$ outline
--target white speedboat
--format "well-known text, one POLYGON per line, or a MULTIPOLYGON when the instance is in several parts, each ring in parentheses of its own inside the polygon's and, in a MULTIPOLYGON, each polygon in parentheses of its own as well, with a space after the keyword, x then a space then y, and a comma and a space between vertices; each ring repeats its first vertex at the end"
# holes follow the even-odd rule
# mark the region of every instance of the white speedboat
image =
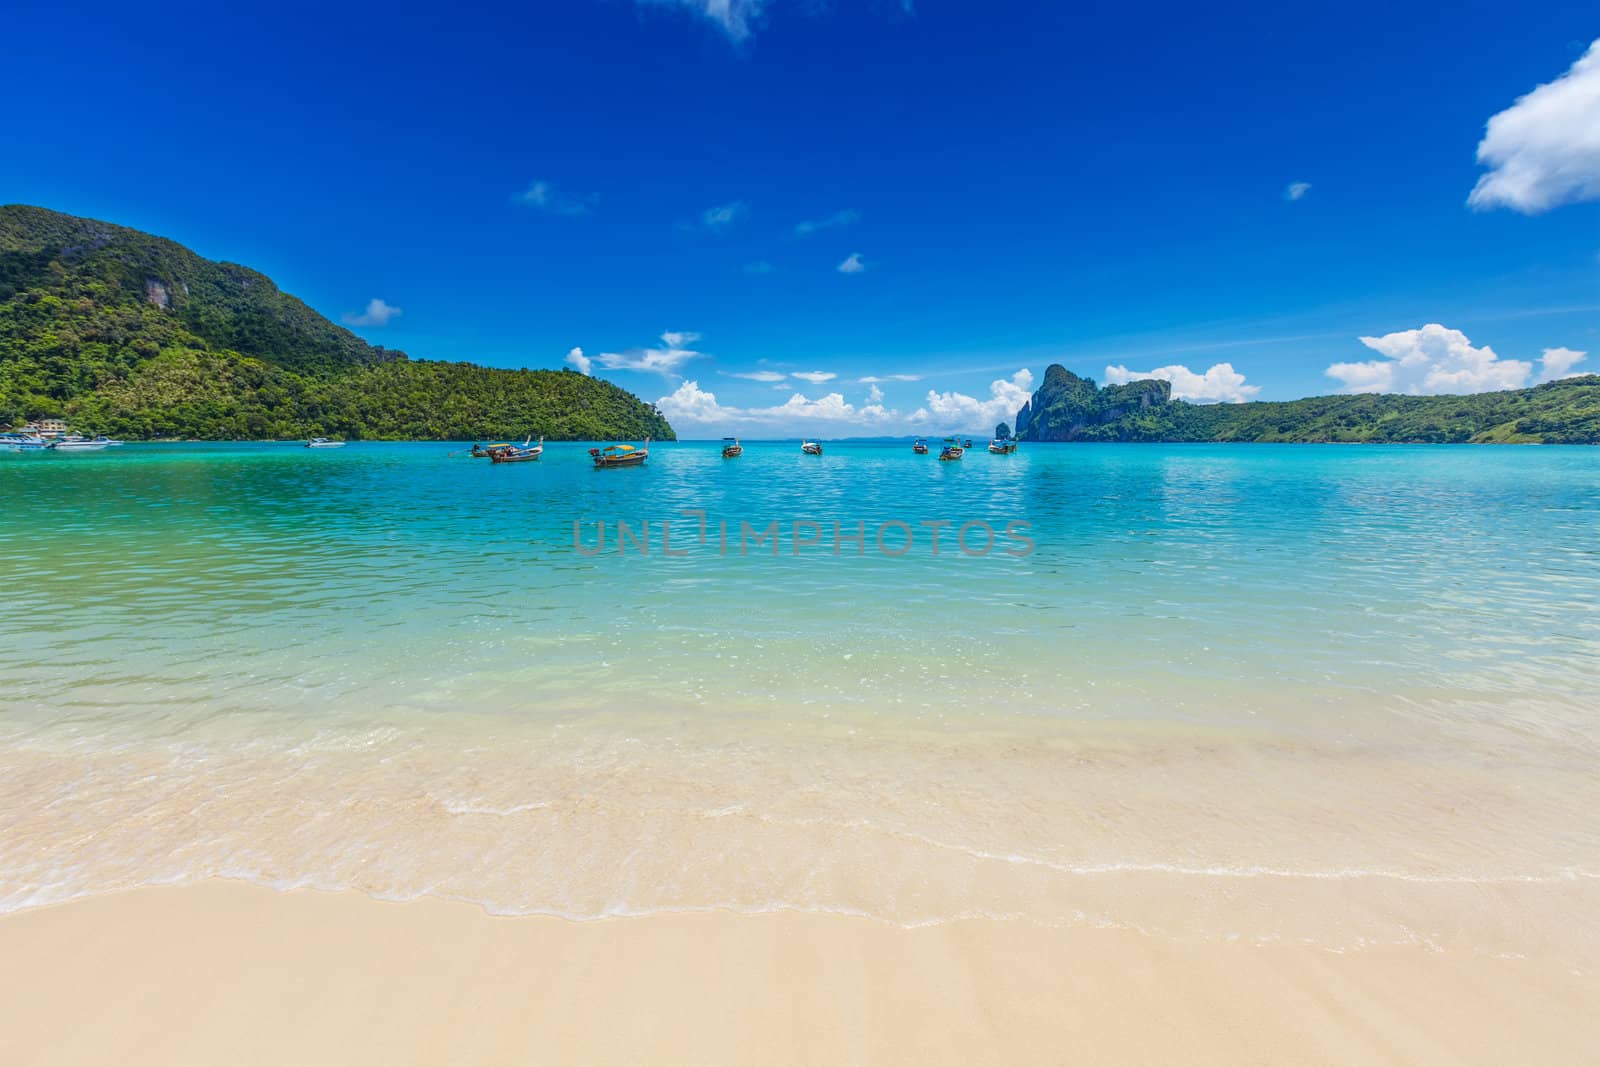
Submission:
POLYGON ((111 445, 109 439, 91 439, 75 434, 61 438, 53 444, 54 450, 60 452, 85 452, 102 450, 111 445))
POLYGON ((346 442, 332 440, 322 437, 315 437, 308 440, 305 447, 310 448, 338 448, 343 447, 346 442))

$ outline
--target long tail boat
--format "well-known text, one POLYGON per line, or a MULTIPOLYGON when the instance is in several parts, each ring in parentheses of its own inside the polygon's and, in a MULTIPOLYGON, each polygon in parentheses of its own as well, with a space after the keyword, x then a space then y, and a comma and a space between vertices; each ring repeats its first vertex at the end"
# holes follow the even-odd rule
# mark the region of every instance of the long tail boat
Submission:
POLYGON ((938 458, 945 461, 960 460, 964 453, 964 449, 959 439, 953 438, 947 438, 944 446, 938 458))
POLYGON ((819 456, 823 454, 822 444, 815 442, 802 440, 802 453, 809 455, 815 455, 819 456))
POLYGON ((1016 452, 1018 447, 1016 441, 1011 439, 1002 440, 1000 439, 992 439, 988 446, 988 450, 991 454, 1004 455, 1010 454, 1016 452))
POLYGON ((721 452, 722 457, 726 459, 736 458, 742 455, 742 447, 737 437, 724 438, 725 443, 721 452))
POLYGON ((488 453, 491 462, 496 464, 505 463, 525 462, 539 459, 543 450, 543 437, 541 436, 537 445, 529 447, 531 436, 525 441, 523 446, 492 446, 488 453))
POLYGON ((468 455, 477 458, 491 458, 493 451, 517 447, 513 444, 508 442, 490 444, 486 446, 476 442, 468 455))
POLYGON ((914 440, 913 449, 914 453, 920 455, 926 455, 930 451, 924 439, 920 438, 914 440))
POLYGON ((646 438, 641 446, 622 444, 613 444, 600 448, 591 448, 589 453, 593 459, 596 468, 604 468, 638 466, 644 464, 648 457, 648 450, 650 439, 646 438))

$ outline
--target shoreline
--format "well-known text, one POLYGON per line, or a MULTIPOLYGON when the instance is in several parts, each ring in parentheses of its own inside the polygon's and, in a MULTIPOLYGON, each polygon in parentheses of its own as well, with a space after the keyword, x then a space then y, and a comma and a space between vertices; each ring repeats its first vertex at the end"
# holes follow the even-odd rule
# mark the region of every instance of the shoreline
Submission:
POLYGON ((1600 996, 1600 977, 1553 962, 1401 947, 1342 953, 1306 947, 1187 942, 1121 930, 1045 927, 1023 920, 963 919, 914 930, 847 915, 694 913, 574 921, 550 917, 498 917, 467 903, 433 899, 394 904, 350 892, 286 891, 214 880, 191 886, 129 890, 0 916, 0 958, 28 981, 0 1000, 0 1060, 15 1064, 576 1062, 771 1063, 1173 1062, 1420 1063, 1585 1062, 1600 1041, 1600 1025, 1586 1009, 1600 996))

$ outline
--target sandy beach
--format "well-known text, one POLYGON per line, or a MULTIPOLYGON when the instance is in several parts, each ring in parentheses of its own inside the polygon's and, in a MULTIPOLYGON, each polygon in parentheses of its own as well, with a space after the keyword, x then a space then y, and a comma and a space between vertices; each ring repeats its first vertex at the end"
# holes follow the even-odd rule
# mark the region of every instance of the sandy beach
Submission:
POLYGON ((0 957, 11 980, 0 1006, 0 1061, 8 1064, 791 1063, 1600 1063, 1600 978, 1555 960, 1495 958, 1403 947, 1341 954, 1313 948, 1180 942, 1123 931, 1048 927, 1025 921, 965 920, 912 929, 845 915, 700 913, 579 922, 543 917, 493 918, 472 905, 438 900, 391 904, 351 893, 287 892, 217 881, 195 886, 134 890, 0 917, 0 957))

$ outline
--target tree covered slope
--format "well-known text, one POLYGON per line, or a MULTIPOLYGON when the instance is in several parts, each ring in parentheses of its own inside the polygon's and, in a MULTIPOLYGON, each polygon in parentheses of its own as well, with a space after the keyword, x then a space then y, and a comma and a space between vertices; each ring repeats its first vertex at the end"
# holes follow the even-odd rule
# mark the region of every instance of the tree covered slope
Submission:
POLYGON ((567 371, 517 371, 421 360, 368 344, 249 268, 206 260, 174 242, 110 224, 27 206, 0 208, 0 424, 47 416, 67 418, 76 428, 131 438, 172 437, 235 439, 297 438, 313 435, 385 439, 539 435, 557 439, 673 439, 673 430, 653 407, 609 383, 567 371))
POLYGON ((1023 440, 1058 441, 1446 443, 1600 443, 1600 376, 1589 375, 1518 390, 1455 396, 1410 396, 1371 394, 1323 396, 1291 401, 1199 405, 1171 399, 1168 381, 1146 380, 1102 388, 1058 365, 1051 365, 1039 390, 1017 415, 1016 432, 1023 440))

